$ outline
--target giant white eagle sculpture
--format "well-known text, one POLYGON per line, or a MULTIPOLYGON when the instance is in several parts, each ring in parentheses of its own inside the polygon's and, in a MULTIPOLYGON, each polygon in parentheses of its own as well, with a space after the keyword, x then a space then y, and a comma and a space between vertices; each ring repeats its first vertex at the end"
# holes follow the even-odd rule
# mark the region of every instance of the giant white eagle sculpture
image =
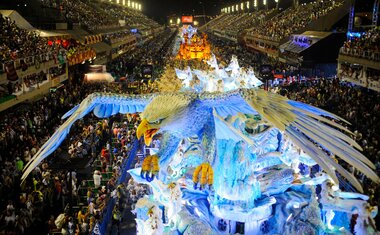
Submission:
MULTIPOLYGON (((353 166, 375 182, 380 183, 379 177, 374 171, 375 165, 361 153, 361 147, 345 133, 352 134, 349 130, 339 123, 349 123, 343 119, 331 113, 303 103, 290 100, 283 96, 260 89, 241 89, 225 93, 195 93, 191 92, 175 93, 160 93, 144 95, 129 95, 105 93, 94 93, 89 96, 62 117, 65 121, 39 150, 25 168, 22 180, 24 180, 41 161, 48 157, 62 142, 69 132, 72 124, 92 111, 98 118, 106 118, 119 113, 134 113, 141 112, 142 121, 137 130, 137 137, 143 136, 146 145, 150 145, 153 136, 160 132, 164 136, 161 148, 158 153, 160 167, 166 167, 171 157, 176 151, 181 140, 187 137, 198 136, 204 147, 205 160, 212 165, 216 154, 216 126, 214 120, 214 115, 225 117, 239 113, 260 115, 289 138, 293 143, 303 150, 338 184, 336 171, 345 178, 359 191, 363 191, 361 184, 354 176, 334 160, 331 156, 336 156, 353 166)), ((149 172, 142 172, 147 176, 149 172)))

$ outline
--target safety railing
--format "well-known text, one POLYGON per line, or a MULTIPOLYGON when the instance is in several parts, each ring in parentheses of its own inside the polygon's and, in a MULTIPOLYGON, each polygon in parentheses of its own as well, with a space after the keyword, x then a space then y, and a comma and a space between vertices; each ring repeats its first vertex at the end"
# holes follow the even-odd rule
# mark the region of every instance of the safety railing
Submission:
MULTIPOLYGON (((119 178, 117 181, 117 185, 121 184, 126 181, 127 175, 128 175, 128 171, 131 167, 136 155, 139 148, 139 140, 135 139, 132 146, 131 150, 130 150, 128 158, 124 160, 124 161, 121 168, 121 173, 119 178)), ((116 199, 114 198, 110 198, 107 206, 105 210, 104 209, 103 219, 100 225, 99 229, 99 233, 102 235, 106 234, 107 230, 107 227, 111 220, 114 207, 116 203, 116 199)), ((92 235, 98 235, 97 231, 93 231, 92 235)))

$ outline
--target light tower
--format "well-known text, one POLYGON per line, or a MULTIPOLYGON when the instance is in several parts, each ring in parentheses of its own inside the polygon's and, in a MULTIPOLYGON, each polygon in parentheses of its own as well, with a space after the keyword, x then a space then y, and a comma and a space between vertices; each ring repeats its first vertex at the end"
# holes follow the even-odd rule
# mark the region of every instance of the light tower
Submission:
POLYGON ((379 2, 380 4, 379 0, 375 0, 374 2, 373 11, 372 20, 372 24, 375 28, 377 26, 378 18, 379 2))
MULTIPOLYGON (((351 0, 351 4, 350 6, 349 13, 348 26, 347 31, 348 35, 350 34, 348 33, 352 32, 354 24, 355 12, 355 0, 351 0)), ((350 37, 349 35, 348 37, 349 40, 350 37)))

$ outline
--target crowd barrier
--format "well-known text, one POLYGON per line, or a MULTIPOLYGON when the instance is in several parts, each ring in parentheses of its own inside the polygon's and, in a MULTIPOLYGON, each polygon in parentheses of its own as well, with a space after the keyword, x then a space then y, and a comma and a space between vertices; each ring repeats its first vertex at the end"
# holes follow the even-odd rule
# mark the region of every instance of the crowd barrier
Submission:
MULTIPOLYGON (((127 159, 125 159, 121 168, 121 174, 117 182, 117 185, 121 184, 126 181, 127 176, 128 174, 128 170, 130 169, 133 162, 136 156, 137 152, 139 148, 139 140, 135 139, 132 146, 127 159)), ((113 209, 116 203, 116 198, 110 198, 107 206, 104 213, 102 222, 101 223, 99 228, 99 232, 94 230, 92 234, 95 235, 101 234, 102 235, 106 234, 107 230, 107 227, 110 222, 112 218, 113 209)))
POLYGON ((351 48, 346 48, 343 47, 340 49, 340 53, 343 54, 350 55, 350 56, 362 58, 371 60, 376 61, 380 61, 380 53, 368 50, 357 49, 351 48))

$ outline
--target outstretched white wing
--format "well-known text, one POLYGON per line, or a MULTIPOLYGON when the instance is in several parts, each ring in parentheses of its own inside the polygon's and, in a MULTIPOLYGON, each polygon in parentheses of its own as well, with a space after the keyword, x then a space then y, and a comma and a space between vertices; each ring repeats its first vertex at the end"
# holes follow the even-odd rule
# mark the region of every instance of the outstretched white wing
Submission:
POLYGON ((338 184, 335 170, 348 180, 358 191, 363 192, 362 186, 356 178, 333 159, 330 154, 334 155, 353 166, 374 181, 379 183, 380 179, 374 171, 375 165, 357 150, 363 150, 356 142, 339 130, 352 134, 349 130, 336 122, 336 120, 349 124, 347 121, 331 113, 303 103, 289 100, 283 96, 262 90, 243 90, 241 93, 245 100, 258 112, 265 118, 286 134, 296 145, 302 149, 320 165, 332 178, 338 184))
POLYGON ((336 156, 353 166, 375 182, 379 183, 380 179, 374 171, 375 167, 373 163, 360 153, 361 147, 352 139, 342 132, 353 134, 349 130, 336 121, 350 124, 343 119, 331 113, 303 103, 290 100, 283 96, 260 89, 242 89, 234 92, 210 95, 211 94, 201 94, 200 98, 203 104, 215 110, 221 116, 233 115, 237 112, 246 113, 250 112, 252 113, 257 112, 291 139, 293 143, 302 149, 325 170, 335 182, 339 183, 335 171, 347 179, 358 191, 363 192, 360 182, 350 173, 335 161, 330 155, 336 156), (251 112, 247 106, 252 107, 251 112))
POLYGON ((28 163, 25 168, 22 178, 24 180, 38 164, 56 150, 66 137, 75 121, 79 120, 93 110, 94 114, 98 117, 102 118, 109 117, 118 113, 131 113, 142 112, 147 104, 154 95, 125 95, 105 93, 93 93, 86 98, 78 105, 65 114, 62 119, 68 118, 56 131, 51 137, 39 150, 28 163))

